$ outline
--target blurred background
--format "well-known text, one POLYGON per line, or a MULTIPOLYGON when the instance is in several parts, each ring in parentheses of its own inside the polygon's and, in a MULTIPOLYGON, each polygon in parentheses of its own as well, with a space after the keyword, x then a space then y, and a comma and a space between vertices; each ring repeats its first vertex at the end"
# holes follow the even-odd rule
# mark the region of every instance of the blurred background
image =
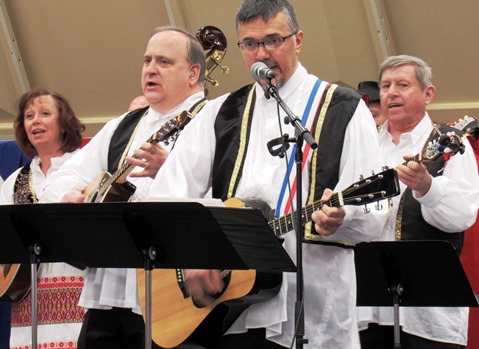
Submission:
MULTIPOLYGON (((219 87, 209 87, 209 97, 213 98, 252 82, 236 44, 235 13, 242 0, 36 0, 0 0, 0 139, 13 139, 12 122, 16 113, 16 104, 20 95, 32 86, 60 92, 67 97, 77 114, 87 127, 84 136, 93 136, 107 121, 124 113, 132 99, 141 93, 140 76, 144 51, 151 31, 155 26, 174 25, 182 27, 194 34, 202 27, 211 25, 220 28, 227 40, 227 51, 222 64, 229 67, 229 74, 225 75, 218 68, 211 76, 219 82, 219 87)), ((376 0, 290 0, 296 10, 301 29, 305 32, 305 40, 299 59, 307 69, 322 79, 356 88, 360 80, 376 80, 379 65, 387 55, 406 54, 420 56, 433 67, 434 83, 438 90, 433 104, 428 109, 434 121, 442 123, 453 122, 466 115, 479 117, 479 67, 478 22, 479 2, 467 0, 404 0, 398 1, 376 0)))

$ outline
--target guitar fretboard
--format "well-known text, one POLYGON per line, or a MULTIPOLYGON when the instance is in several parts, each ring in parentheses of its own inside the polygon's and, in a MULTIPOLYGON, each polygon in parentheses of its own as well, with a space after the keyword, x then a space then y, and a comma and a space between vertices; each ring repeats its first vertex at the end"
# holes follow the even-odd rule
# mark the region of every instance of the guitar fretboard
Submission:
MULTIPOLYGON (((271 228, 277 237, 281 237, 290 231, 294 230, 296 218, 294 214, 291 213, 275 219, 274 219, 268 223, 271 228)), ((334 193, 329 201, 322 201, 320 200, 308 205, 301 209, 301 221, 305 224, 310 222, 312 213, 317 210, 322 210, 323 205, 325 204, 332 207, 340 207, 339 202, 339 197, 338 193, 334 193)))
MULTIPOLYGON (((149 139, 145 142, 155 144, 164 140, 176 129, 179 129, 179 124, 185 124, 185 123, 178 120, 179 116, 171 119, 164 124, 159 130, 149 137, 149 139)), ((132 167, 132 163, 125 161, 119 169, 113 173, 111 177, 105 178, 105 181, 100 184, 102 190, 98 191, 100 195, 104 194, 109 188, 114 183, 128 170, 132 167)), ((136 159, 139 157, 135 154, 131 156, 136 159)))
MULTIPOLYGON (((324 205, 331 207, 340 207, 347 205, 361 206, 372 202, 390 198, 399 194, 400 190, 396 171, 391 168, 380 173, 361 180, 355 183, 343 190, 332 194, 330 200, 318 200, 308 205, 301 209, 301 222, 305 224, 310 222, 312 219, 311 217, 314 211, 322 210, 324 205)), ((297 212, 293 212, 267 222, 277 237, 280 237, 294 229, 296 224, 297 212)))

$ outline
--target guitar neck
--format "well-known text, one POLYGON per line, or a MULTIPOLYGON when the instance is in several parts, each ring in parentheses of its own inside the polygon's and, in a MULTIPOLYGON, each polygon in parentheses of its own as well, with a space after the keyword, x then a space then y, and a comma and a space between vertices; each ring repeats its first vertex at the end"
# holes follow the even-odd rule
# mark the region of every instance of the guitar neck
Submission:
MULTIPOLYGON (((174 117, 167 122, 157 131, 152 134, 145 143, 156 144, 165 140, 174 130, 178 128, 178 117, 174 117)), ((129 162, 124 162, 122 166, 113 173, 109 181, 108 185, 111 185, 123 176, 124 178, 132 171, 135 166, 129 162)), ((131 157, 138 160, 138 155, 134 154, 131 157)), ((181 120, 182 124, 186 124, 185 120, 181 120)))
MULTIPOLYGON (((333 193, 329 200, 318 200, 308 205, 301 209, 301 220, 304 224, 309 223, 312 219, 311 217, 314 211, 322 210, 324 204, 330 207, 342 207, 346 205, 361 206, 370 203, 393 197, 400 194, 400 188, 396 170, 392 169, 388 169, 384 171, 366 178, 364 178, 341 191, 333 193)), ((279 238, 290 231, 294 230, 298 212, 291 213, 268 222, 270 227, 279 238)))
POLYGON ((436 125, 432 130, 420 153, 416 155, 412 158, 402 163, 402 165, 407 165, 410 161, 421 163, 430 162, 434 161, 444 154, 447 147, 449 156, 452 156, 461 151, 461 147, 462 143, 461 139, 455 133, 449 134, 443 134, 436 125))
MULTIPOLYGON (((342 199, 342 192, 337 193, 333 193, 331 199, 327 201, 319 200, 301 209, 301 220, 303 224, 309 223, 312 219, 311 217, 313 212, 318 210, 322 210, 323 205, 327 205, 331 207, 339 207, 343 206, 342 199)), ((272 221, 267 222, 277 237, 281 237, 295 228, 296 216, 294 213, 291 213, 286 215, 272 220, 272 221)))
POLYGON ((404 166, 408 164, 408 163, 412 161, 412 162, 416 162, 420 163, 424 161, 422 158, 421 154, 416 154, 415 156, 408 160, 402 163, 403 166, 404 164, 404 166))

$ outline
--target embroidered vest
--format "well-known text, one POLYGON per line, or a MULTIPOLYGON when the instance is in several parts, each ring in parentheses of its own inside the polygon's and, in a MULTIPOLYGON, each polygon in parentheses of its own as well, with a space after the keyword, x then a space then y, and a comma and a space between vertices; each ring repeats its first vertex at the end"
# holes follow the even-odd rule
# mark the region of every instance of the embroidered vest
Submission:
MULTIPOLYGON (((396 221, 396 240, 445 240, 451 242, 459 255, 462 250, 464 240, 464 236, 463 232, 449 233, 444 232, 426 222, 421 213, 421 206, 419 202, 413 198, 411 189, 407 188, 401 198, 398 211, 398 215, 396 221)), ((438 173, 441 168, 446 164, 443 156, 431 162, 424 163, 430 174, 434 177, 442 175, 442 172, 438 173)), ((438 129, 444 134, 452 130, 461 137, 463 133, 454 128, 446 126, 442 126, 438 129)))
MULTIPOLYGON (((334 188, 339 180, 339 167, 346 128, 354 113, 360 100, 360 96, 353 90, 335 85, 329 85, 323 92, 311 132, 318 144, 318 148, 313 152, 310 179, 310 189, 307 202, 311 203, 320 199, 325 188, 334 188)), ((213 197, 225 200, 234 196, 240 179, 246 157, 255 100, 255 90, 254 85, 248 85, 229 95, 220 109, 215 122, 216 148, 213 169, 213 197)), ((344 246, 345 242, 337 242, 323 241, 322 237, 311 229, 311 223, 305 227, 305 241, 333 244, 344 246)))
POLYGON ((30 164, 26 164, 20 171, 17 176, 14 186, 14 195, 13 193, 14 204, 33 204, 38 202, 37 197, 33 189, 31 181, 31 171, 30 164))

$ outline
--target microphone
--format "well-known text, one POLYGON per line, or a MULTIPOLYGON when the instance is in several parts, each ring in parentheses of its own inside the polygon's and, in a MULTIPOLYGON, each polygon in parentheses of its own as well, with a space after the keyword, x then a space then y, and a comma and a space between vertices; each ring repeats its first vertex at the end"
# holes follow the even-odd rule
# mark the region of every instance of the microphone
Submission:
POLYGON ((276 74, 272 69, 268 68, 266 64, 262 62, 257 62, 252 65, 250 69, 250 73, 253 78, 253 79, 258 80, 271 79, 276 77, 276 74))

